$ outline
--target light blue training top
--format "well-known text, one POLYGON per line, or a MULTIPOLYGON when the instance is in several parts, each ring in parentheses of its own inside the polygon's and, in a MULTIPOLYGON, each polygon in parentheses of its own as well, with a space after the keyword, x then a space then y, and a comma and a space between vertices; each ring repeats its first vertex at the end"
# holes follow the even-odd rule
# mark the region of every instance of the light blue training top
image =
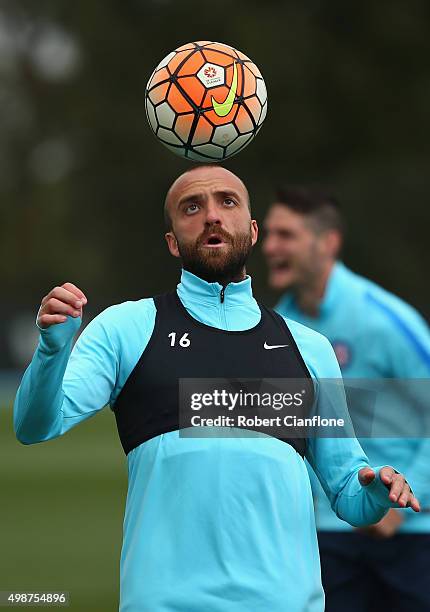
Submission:
MULTIPOLYGON (((422 396, 426 389, 430 392, 430 385, 422 380, 406 384, 407 379, 430 379, 430 335, 428 325, 411 306, 367 279, 352 272, 342 262, 337 262, 333 268, 317 318, 306 316, 299 308, 292 295, 285 294, 274 309, 282 315, 293 319, 323 334, 330 340, 338 357, 343 377, 357 379, 351 383, 355 386, 359 379, 403 379, 400 387, 393 386, 393 394, 387 394, 382 414, 377 415, 379 423, 386 424, 387 431, 397 430, 396 437, 360 438, 360 442, 372 464, 391 464, 406 475, 416 496, 421 500, 422 513, 415 513, 409 508, 402 511, 405 519, 399 530, 405 532, 430 532, 430 431, 428 427, 429 414, 421 414, 422 419, 427 425, 420 438, 404 438, 402 431, 410 431, 412 410, 411 402, 419 403, 419 410, 430 410, 428 400, 423 403, 422 396)), ((350 530, 350 526, 335 515, 331 509, 327 499, 316 480, 311 479, 316 499, 317 528, 323 530, 350 530)), ((384 433, 384 428, 380 427, 376 431, 384 433)))
MULTIPOLYGON (((120 568, 120 611, 126 612, 322 612, 324 608, 312 497, 307 469, 302 458, 290 445, 272 437, 250 438, 183 438, 176 431, 157 436, 137 447, 127 455, 129 480, 120 568)), ((81 321, 70 318, 65 322, 41 331, 39 344, 17 394, 14 407, 14 424, 18 439, 26 444, 40 442, 63 434, 116 399, 151 337, 156 314, 153 298, 147 298, 110 307, 90 322, 78 339, 71 354, 72 341, 81 321)), ((356 472, 369 462, 355 438, 310 439, 307 458, 317 473, 335 511, 344 519, 357 526, 378 521, 393 504, 388 501, 387 490, 378 477, 366 489, 360 486, 356 472)), ((251 278, 226 285, 224 303, 220 301, 221 284, 208 283, 188 272, 183 272, 177 293, 191 316, 208 325, 228 330, 244 330, 256 326, 262 313, 252 295, 251 278)), ((331 346, 326 338, 290 320, 289 326, 308 368, 315 380, 317 403, 325 401, 318 393, 318 377, 339 378, 340 371, 331 346)), ((340 389, 337 408, 347 419, 344 395, 340 389)))

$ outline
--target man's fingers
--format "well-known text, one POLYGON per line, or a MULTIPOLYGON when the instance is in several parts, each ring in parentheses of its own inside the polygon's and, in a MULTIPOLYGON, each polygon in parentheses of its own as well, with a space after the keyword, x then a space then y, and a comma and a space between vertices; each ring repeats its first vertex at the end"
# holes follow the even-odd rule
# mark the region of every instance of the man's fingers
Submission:
POLYGON ((369 467, 365 467, 367 468, 362 468, 358 473, 358 475, 359 481, 362 486, 366 486, 370 484, 374 479, 376 475, 374 471, 369 467))
POLYGON ((44 329, 54 324, 62 323, 66 321, 67 319, 68 318, 64 315, 57 314, 53 315, 45 314, 39 317, 38 321, 38 325, 42 328, 44 329))
MULTIPOLYGON (((413 495, 409 485, 402 474, 398 474, 394 469, 388 466, 386 466, 380 469, 379 474, 380 479, 388 489, 388 496, 390 501, 396 503, 402 508, 411 507, 416 513, 421 511, 419 500, 413 495)), ((375 477, 374 471, 369 467, 360 469, 358 474, 359 480, 362 486, 365 486, 371 483, 375 477)))
POLYGON ((85 302, 83 298, 79 297, 73 292, 70 291, 63 287, 56 287, 52 289, 42 301, 42 308, 53 298, 70 305, 78 309, 80 309, 85 302))
POLYGON ((416 512, 420 512, 421 510, 420 504, 418 499, 414 496, 412 496, 412 498, 410 502, 407 504, 416 512))
POLYGON ((56 323, 61 323, 65 321, 67 316, 77 317, 82 315, 83 306, 87 303, 87 299, 83 292, 72 283, 64 283, 61 287, 59 286, 53 288, 42 300, 40 309, 38 314, 37 323, 41 328, 45 328, 56 323))
POLYGON ((68 282, 66 282, 61 286, 65 289, 76 295, 78 299, 82 300, 85 305, 87 303, 87 299, 84 293, 77 287, 72 283, 68 282))
MULTIPOLYGON (((392 483, 390 489, 389 498, 391 502, 398 502, 399 498, 402 493, 406 484, 403 476, 399 474, 394 474, 392 479, 392 483)), ((409 489, 409 485, 406 485, 407 486, 409 489)))
POLYGON ((80 316, 80 309, 66 303, 55 298, 51 298, 41 309, 41 314, 60 314, 69 315, 75 317, 80 316))
POLYGON ((409 486, 406 482, 403 489, 403 490, 401 494, 398 499, 398 503, 400 507, 405 508, 412 499, 411 491, 409 486))
POLYGON ((387 466, 380 469, 380 478, 383 483, 388 486, 392 483, 395 476, 396 476, 396 472, 390 467, 387 466))

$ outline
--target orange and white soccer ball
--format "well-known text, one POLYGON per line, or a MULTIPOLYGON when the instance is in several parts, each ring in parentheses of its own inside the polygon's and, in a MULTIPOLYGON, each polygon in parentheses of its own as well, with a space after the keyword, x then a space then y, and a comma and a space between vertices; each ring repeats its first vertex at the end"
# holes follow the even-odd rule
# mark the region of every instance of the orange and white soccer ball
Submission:
POLYGON ((185 44, 167 55, 156 68, 148 81, 145 97, 146 111, 149 123, 157 138, 174 153, 194 161, 208 162, 221 161, 238 153, 252 140, 261 127, 267 113, 267 93, 263 77, 255 64, 241 52, 225 44, 206 41, 185 44))

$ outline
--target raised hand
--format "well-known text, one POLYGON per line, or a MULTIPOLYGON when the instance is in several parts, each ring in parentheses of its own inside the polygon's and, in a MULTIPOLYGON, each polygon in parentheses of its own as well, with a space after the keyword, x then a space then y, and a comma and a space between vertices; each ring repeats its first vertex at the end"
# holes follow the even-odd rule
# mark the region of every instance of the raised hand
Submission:
POLYGON ((37 323, 40 328, 44 329, 56 324, 63 323, 67 320, 67 315, 75 318, 82 317, 83 306, 87 304, 87 298, 80 289, 70 282, 66 282, 61 286, 54 287, 42 300, 37 319, 37 323))

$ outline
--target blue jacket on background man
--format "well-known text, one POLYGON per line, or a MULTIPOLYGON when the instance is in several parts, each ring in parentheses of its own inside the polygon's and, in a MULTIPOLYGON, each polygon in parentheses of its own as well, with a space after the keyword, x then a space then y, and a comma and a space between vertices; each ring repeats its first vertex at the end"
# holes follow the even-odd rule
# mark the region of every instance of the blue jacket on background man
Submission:
MULTIPOLYGON (((430 333, 427 325, 417 311, 400 299, 369 280, 352 272, 342 262, 337 262, 332 270, 317 318, 307 316, 298 308, 292 295, 285 294, 274 309, 282 315, 299 322, 325 335, 330 341, 338 358, 344 378, 361 379, 389 378, 406 379, 424 379, 430 377, 430 333)), ((404 518, 398 532, 430 532, 430 431, 423 430, 421 438, 405 438, 401 428, 408 432, 408 422, 399 422, 399 436, 395 438, 382 438, 367 437, 360 440, 371 463, 395 465, 396 469, 407 472, 409 483, 421 502, 422 513, 415 513, 410 509, 401 510, 404 518)), ((337 517, 331 509, 326 497, 316 481, 312 479, 316 500, 317 529, 330 531, 351 530, 351 526, 337 517)), ((405 419, 410 415, 407 404, 415 399, 411 396, 396 399, 403 403, 405 419)), ((402 385, 413 395, 415 385, 411 383, 402 385)), ((388 422, 392 413, 392 406, 388 401, 386 407, 388 422)), ((417 394, 422 395, 423 385, 417 381, 417 394)), ((396 417, 402 414, 400 406, 394 413, 396 417)), ((420 399, 420 410, 427 408, 420 399)))

